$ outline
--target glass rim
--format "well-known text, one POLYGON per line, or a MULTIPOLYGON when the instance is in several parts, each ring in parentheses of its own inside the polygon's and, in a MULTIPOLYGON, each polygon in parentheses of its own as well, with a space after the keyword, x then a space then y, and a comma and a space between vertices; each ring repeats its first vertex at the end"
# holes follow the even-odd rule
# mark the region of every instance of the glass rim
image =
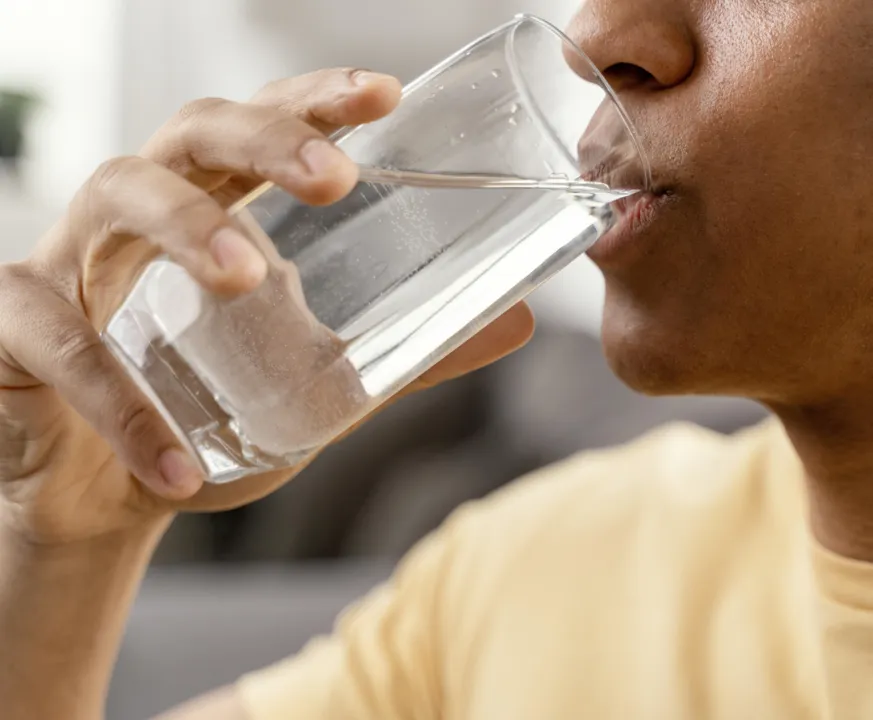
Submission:
MULTIPOLYGON (((496 27, 468 43, 402 87, 401 99, 418 90, 477 48, 498 36, 526 24, 532 24, 551 34, 572 50, 590 69, 597 85, 603 90, 616 109, 642 165, 644 190, 650 190, 653 184, 651 167, 647 154, 630 117, 614 90, 601 72, 584 51, 554 24, 538 16, 528 13, 518 13, 511 20, 496 27)), ((273 186, 272 182, 267 181, 233 204, 229 210, 232 214, 244 208, 273 186)), ((338 142, 357 130, 361 125, 353 125, 340 128, 329 135, 331 141, 338 142)), ((531 97, 531 102, 540 110, 535 101, 531 97)), ((587 81, 580 77, 583 82, 587 81)))
MULTIPOLYGON (((563 31, 552 23, 538 16, 528 13, 520 13, 514 16, 513 20, 494 30, 493 33, 498 33, 511 28, 520 26, 526 23, 531 23, 553 34, 587 64, 597 82, 615 106, 642 164, 644 190, 649 190, 652 186, 652 174, 648 156, 639 137, 635 126, 617 94, 603 74, 587 54, 563 31)), ((535 100, 531 97, 531 101, 535 104, 535 100)), ((586 79, 579 77, 583 82, 586 79)))
MULTIPOLYGON (((404 86, 402 92, 402 98, 424 86, 449 67, 461 60, 472 51, 501 34, 528 23, 536 26, 550 33, 573 51, 590 69, 597 85, 603 90, 615 106, 642 164, 644 189, 649 190, 652 185, 652 174, 648 156, 628 112, 605 77, 586 53, 561 30, 552 23, 538 16, 528 13, 518 13, 511 20, 496 27, 465 45, 404 86)), ((339 140, 355 129, 351 127, 342 129, 331 137, 339 140)), ((531 102, 536 103, 531 97, 531 102)))

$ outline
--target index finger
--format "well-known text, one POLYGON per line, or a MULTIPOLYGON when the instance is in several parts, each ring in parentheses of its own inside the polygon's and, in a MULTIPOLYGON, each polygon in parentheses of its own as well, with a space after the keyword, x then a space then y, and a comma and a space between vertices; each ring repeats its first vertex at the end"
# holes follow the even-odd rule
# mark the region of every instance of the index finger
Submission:
MULTIPOLYGON (((402 87, 396 78, 376 73, 346 69, 333 69, 273 82, 267 85, 254 96, 251 103, 276 109, 308 124, 327 135, 341 127, 372 122, 390 113, 400 101, 402 87)), ((194 152, 190 152, 192 143, 196 142, 197 123, 209 121, 201 112, 203 101, 186 106, 154 135, 141 151, 141 155, 171 169, 199 187, 211 192, 226 184, 232 177, 231 173, 219 172, 198 166, 194 152)), ((221 192, 222 204, 226 206, 236 201, 260 184, 262 178, 236 177, 221 192)))

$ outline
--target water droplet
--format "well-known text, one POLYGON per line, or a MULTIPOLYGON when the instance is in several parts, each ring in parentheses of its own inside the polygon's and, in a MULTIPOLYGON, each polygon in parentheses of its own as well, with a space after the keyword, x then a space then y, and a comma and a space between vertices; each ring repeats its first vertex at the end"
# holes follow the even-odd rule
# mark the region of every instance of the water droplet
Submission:
POLYGON ((516 118, 514 117, 510 117, 508 123, 512 126, 517 126, 518 124, 518 122, 516 118))
POLYGON ((491 73, 492 77, 496 78, 500 77, 502 73, 499 69, 495 69, 491 71, 491 73))
POLYGON ((446 88, 445 87, 444 85, 440 85, 437 87, 437 91, 442 91, 446 88))
POLYGON ((458 137, 460 139, 458 140, 462 140, 465 139, 466 135, 464 132, 461 132, 458 137))
POLYGON ((516 114, 520 111, 521 107, 519 103, 513 103, 510 107, 510 113, 514 115, 515 114, 516 114))
POLYGON ((477 90, 479 86, 477 82, 476 84, 475 82, 470 85, 471 90, 477 90))

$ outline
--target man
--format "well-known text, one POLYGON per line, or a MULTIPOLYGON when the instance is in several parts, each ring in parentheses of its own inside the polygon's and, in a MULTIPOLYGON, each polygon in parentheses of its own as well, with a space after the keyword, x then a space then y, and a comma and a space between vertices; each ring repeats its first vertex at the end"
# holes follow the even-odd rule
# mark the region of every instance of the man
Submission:
MULTIPOLYGON (((569 30, 615 85, 650 150, 657 191, 630 242, 604 242, 592 253, 608 281, 603 340, 612 367, 630 386, 648 393, 719 393, 751 397, 770 407, 778 419, 729 440, 687 426, 666 428, 626 448, 576 458, 462 512, 411 554, 394 581, 345 616, 335 637, 315 643, 304 654, 169 714, 179 720, 263 720, 307 718, 873 718, 873 343, 873 217, 869 168, 873 152, 873 5, 864 0, 590 0, 569 30)), ((396 81, 368 73, 328 72, 271 85, 250 104, 200 100, 171 121, 137 157, 112 161, 99 170, 28 262, 4 268, 0 280, 0 479, 0 639, 0 704, 5 719, 97 719, 125 618, 152 549, 176 511, 234 506, 261 496, 287 480, 288 472, 225 487, 203 487, 196 469, 156 414, 110 359, 94 334, 155 246, 175 257, 207 288, 234 295, 257 286, 265 271, 263 258, 230 230, 223 206, 266 177, 309 202, 331 202, 353 186, 356 168, 320 137, 332 126, 367 121, 390 111, 399 97, 396 81)), ((530 314, 520 305, 423 379, 434 383, 491 361, 521 344, 531 332, 530 314)))

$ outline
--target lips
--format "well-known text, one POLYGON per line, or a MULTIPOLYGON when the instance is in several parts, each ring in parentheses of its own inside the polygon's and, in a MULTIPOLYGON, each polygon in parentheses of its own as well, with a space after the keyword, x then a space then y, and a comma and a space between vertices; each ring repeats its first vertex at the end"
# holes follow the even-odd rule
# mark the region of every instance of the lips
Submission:
MULTIPOLYGON (((664 190, 646 189, 650 180, 641 164, 637 152, 620 145, 615 147, 601 148, 601 162, 587 170, 581 177, 587 181, 602 183, 615 190, 638 190, 633 194, 611 202, 609 206, 613 214, 613 225, 594 245, 588 252, 589 257, 600 265, 629 261, 634 253, 632 246, 639 244, 639 236, 652 225, 672 195, 664 190)), ((589 146, 588 158, 593 154, 593 149, 589 146)))
POLYGON ((646 245, 644 236, 655 226, 659 218, 672 201, 674 196, 666 192, 640 192, 611 203, 610 207, 614 213, 614 224, 586 253, 599 267, 604 268, 614 265, 627 264, 644 253, 646 245))
POLYGON ((577 144, 578 169, 582 180, 602 183, 615 190, 638 190, 638 192, 610 203, 610 208, 613 212, 613 226, 588 250, 588 255, 600 266, 625 264, 642 255, 645 244, 643 237, 674 198, 672 193, 652 179, 644 151, 628 127, 625 116, 615 103, 606 98, 595 113, 577 144))

